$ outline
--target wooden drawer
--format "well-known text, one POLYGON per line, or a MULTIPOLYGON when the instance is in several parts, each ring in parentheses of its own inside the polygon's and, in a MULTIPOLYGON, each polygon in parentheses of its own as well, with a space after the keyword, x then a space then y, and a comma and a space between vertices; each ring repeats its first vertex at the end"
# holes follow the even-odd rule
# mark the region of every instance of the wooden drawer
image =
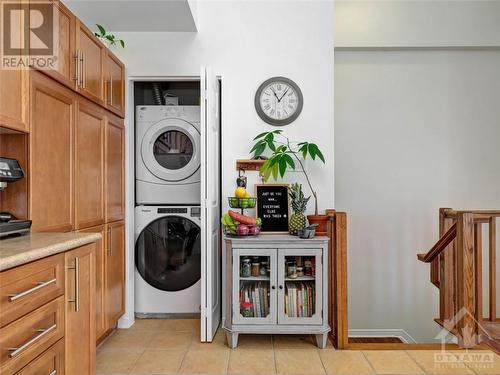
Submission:
POLYGON ((5 375, 14 374, 64 336, 64 296, 62 296, 8 325, 0 329, 0 374, 5 375))
POLYGON ((64 254, 59 254, 54 256, 43 259, 21 266, 0 273, 0 328, 48 302, 64 294, 64 254))
POLYGON ((17 375, 64 375, 64 340, 62 339, 55 344, 39 356, 20 371, 15 374, 17 375))

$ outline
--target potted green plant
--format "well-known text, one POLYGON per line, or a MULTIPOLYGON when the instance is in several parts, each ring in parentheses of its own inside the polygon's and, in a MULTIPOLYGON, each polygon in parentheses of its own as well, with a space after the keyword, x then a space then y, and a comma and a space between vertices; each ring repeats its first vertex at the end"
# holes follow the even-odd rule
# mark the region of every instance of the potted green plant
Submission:
POLYGON ((279 177, 283 178, 289 169, 294 170, 298 166, 305 177, 308 186, 314 199, 315 208, 314 215, 307 215, 309 224, 318 224, 316 234, 326 234, 326 226, 328 219, 328 215, 319 215, 317 195, 316 191, 313 187, 309 176, 304 167, 303 161, 309 156, 313 161, 318 159, 324 163, 326 162, 323 154, 316 144, 309 142, 294 142, 282 134, 282 129, 269 132, 265 132, 257 135, 254 139, 255 143, 250 152, 254 154, 254 158, 259 158, 268 148, 272 153, 261 167, 260 173, 266 183, 272 176, 276 181, 279 177))
POLYGON ((124 47, 125 49, 125 44, 124 40, 120 39, 117 39, 115 35, 113 34, 108 33, 102 25, 98 24, 96 24, 97 28, 98 28, 98 32, 94 32, 95 36, 107 43, 110 47, 115 46, 119 43, 123 49, 124 47))

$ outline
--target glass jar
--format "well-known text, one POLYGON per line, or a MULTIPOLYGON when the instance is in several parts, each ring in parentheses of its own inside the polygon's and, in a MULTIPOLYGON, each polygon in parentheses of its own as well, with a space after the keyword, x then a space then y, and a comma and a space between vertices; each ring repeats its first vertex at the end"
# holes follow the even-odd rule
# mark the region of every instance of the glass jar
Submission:
POLYGON ((253 316, 253 304, 250 302, 241 302, 240 305, 240 313, 243 317, 248 318, 253 316))
POLYGON ((241 264, 241 269, 240 271, 241 277, 250 277, 251 275, 251 268, 250 259, 248 258, 243 258, 241 264))
POLYGON ((294 279, 292 278, 297 278, 297 268, 295 263, 293 262, 289 262, 287 268, 287 275, 288 277, 294 279))
POLYGON ((296 269, 297 277, 303 277, 304 275, 304 267, 300 266, 299 268, 299 265, 296 269))
POLYGON ((312 271, 312 261, 308 260, 307 259, 304 263, 304 272, 305 276, 312 276, 313 272, 312 271))
POLYGON ((251 275, 252 277, 256 277, 260 276, 260 263, 258 262, 253 262, 251 265, 251 275))
POLYGON ((269 262, 267 261, 262 261, 260 267, 260 276, 267 276, 267 271, 269 267, 269 262))

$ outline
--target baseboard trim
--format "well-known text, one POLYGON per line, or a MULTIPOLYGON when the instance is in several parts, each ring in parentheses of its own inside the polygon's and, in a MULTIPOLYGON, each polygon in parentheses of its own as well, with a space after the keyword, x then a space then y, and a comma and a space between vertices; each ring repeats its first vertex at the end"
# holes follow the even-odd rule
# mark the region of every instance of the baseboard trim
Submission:
POLYGON ((403 329, 348 329, 348 337, 396 337, 400 339, 403 343, 410 344, 415 344, 418 342, 414 338, 403 329))
POLYGON ((125 315, 121 317, 118 322, 118 328, 123 329, 127 329, 131 327, 135 323, 135 319, 131 317, 125 315))

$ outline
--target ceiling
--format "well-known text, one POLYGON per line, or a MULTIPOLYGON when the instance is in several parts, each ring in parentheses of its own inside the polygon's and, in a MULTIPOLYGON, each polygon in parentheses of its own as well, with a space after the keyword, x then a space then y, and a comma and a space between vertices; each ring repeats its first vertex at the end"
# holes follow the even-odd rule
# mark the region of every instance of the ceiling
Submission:
POLYGON ((196 1, 190 0, 142 0, 144 1, 130 0, 65 0, 64 3, 72 11, 87 25, 92 29, 95 29, 94 25, 99 24, 104 26, 106 30, 114 31, 149 32, 193 32, 197 31, 195 19, 196 13, 196 1))

